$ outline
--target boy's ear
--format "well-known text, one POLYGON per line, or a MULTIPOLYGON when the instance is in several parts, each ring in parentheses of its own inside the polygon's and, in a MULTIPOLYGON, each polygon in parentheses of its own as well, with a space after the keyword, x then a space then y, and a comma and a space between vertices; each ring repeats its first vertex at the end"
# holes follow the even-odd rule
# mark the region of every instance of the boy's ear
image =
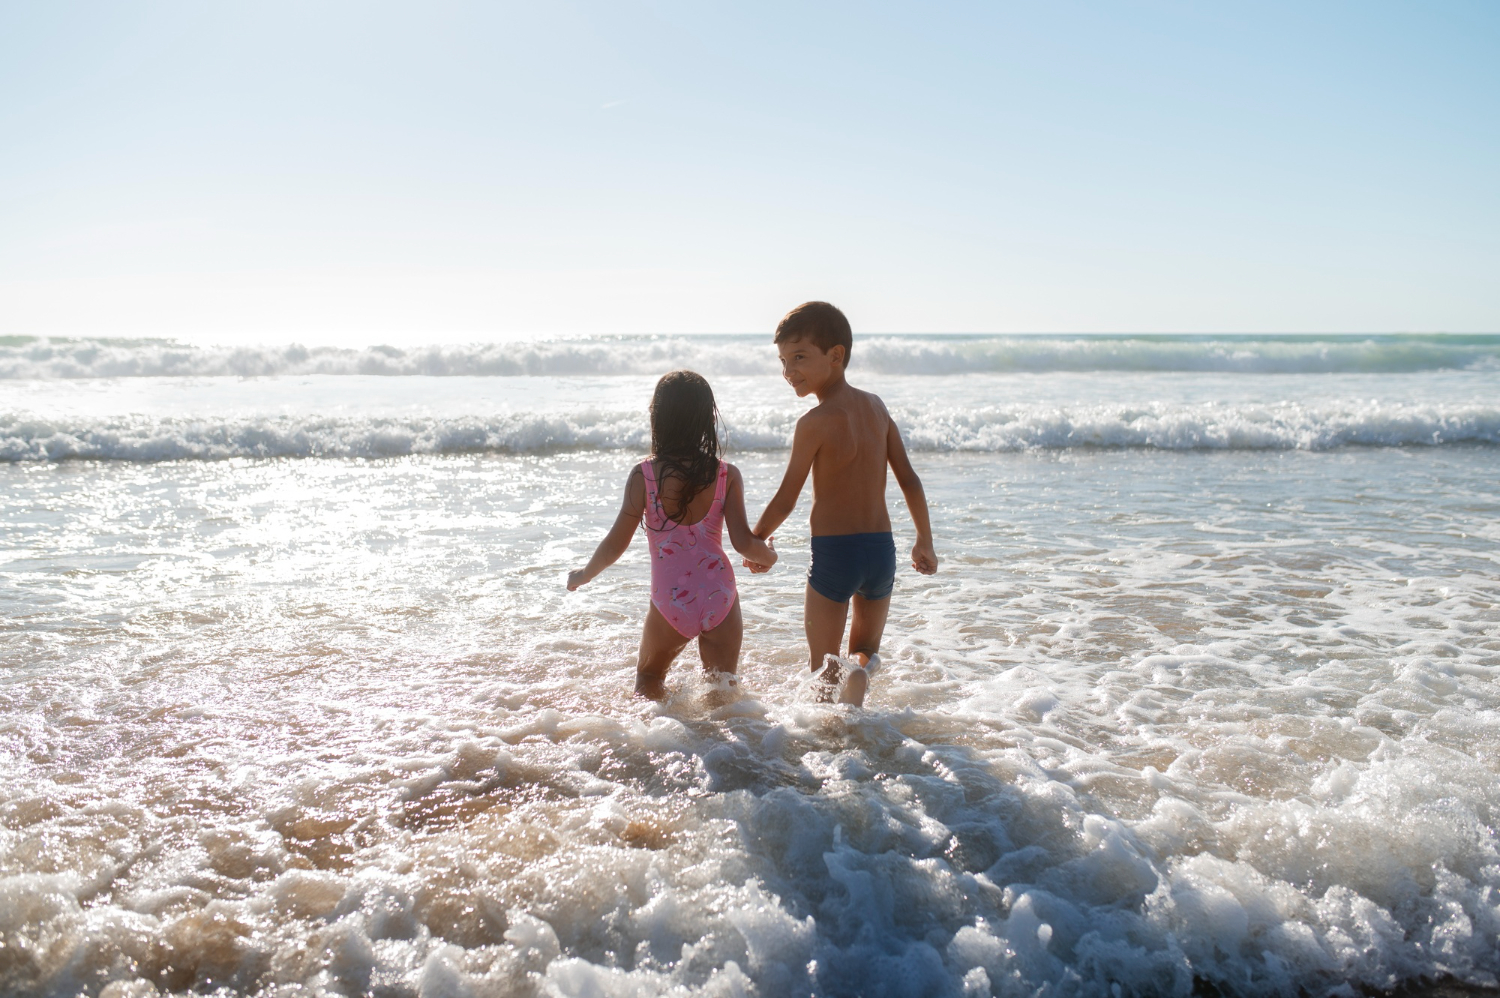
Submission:
POLYGON ((845 349, 842 344, 836 344, 829 348, 828 353, 830 357, 841 369, 845 367, 847 358, 845 349))

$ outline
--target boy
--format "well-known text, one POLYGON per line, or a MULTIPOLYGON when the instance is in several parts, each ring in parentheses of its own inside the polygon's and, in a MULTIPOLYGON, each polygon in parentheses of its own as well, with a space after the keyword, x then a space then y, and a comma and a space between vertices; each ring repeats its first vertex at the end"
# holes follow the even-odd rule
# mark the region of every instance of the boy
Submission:
MULTIPOLYGON (((810 516, 812 558, 805 595, 804 624, 814 672, 830 658, 824 677, 831 685, 847 670, 839 702, 861 705, 879 659, 877 654, 887 617, 896 564, 890 517, 885 500, 887 464, 905 497, 917 534, 911 553, 913 569, 931 575, 937 568, 924 490, 908 459, 900 433, 879 397, 849 385, 844 378, 852 347, 852 333, 847 318, 832 304, 814 301, 798 306, 785 316, 774 333, 783 375, 799 397, 814 393, 820 402, 797 421, 789 464, 780 487, 753 529, 756 536, 766 540, 794 509, 809 472, 813 475, 813 504, 810 516), (846 660, 837 657, 852 597, 854 607, 846 660)), ((753 573, 766 569, 745 563, 753 573)))

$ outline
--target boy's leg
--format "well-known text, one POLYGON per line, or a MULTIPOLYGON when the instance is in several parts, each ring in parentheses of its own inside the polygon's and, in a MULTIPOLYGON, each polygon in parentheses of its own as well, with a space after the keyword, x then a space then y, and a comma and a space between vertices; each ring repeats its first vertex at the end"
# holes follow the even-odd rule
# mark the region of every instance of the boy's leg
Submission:
POLYGON ((666 695, 664 680, 670 665, 688 642, 661 614, 654 604, 650 604, 643 627, 638 656, 635 695, 654 700, 664 700, 666 695))
POLYGON ((726 618, 712 629, 704 632, 698 637, 699 651, 705 670, 714 673, 735 674, 743 640, 743 620, 739 602, 737 597, 726 618))
MULTIPOLYGON (((863 664, 869 660, 870 655, 878 652, 890 606, 890 596, 877 600, 868 600, 857 594, 852 597, 853 607, 853 620, 850 630, 848 647, 850 656, 863 664)), ((845 684, 840 696, 840 702, 862 706, 868 687, 868 675, 861 669, 852 673, 845 684)))
POLYGON ((878 600, 868 600, 857 594, 852 597, 853 619, 849 634, 848 648, 850 656, 861 655, 867 660, 870 654, 878 653, 890 607, 890 595, 878 600))
POLYGON ((821 668, 826 654, 839 654, 848 612, 848 605, 827 598, 808 585, 805 590, 804 617, 805 632, 809 648, 811 670, 816 671, 821 668))

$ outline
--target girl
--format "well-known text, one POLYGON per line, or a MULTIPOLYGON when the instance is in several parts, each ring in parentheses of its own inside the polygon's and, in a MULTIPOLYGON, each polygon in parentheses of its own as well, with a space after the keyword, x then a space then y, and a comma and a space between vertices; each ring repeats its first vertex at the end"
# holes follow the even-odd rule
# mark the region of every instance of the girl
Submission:
POLYGON ((655 700, 665 699, 664 677, 671 663, 691 639, 697 638, 705 670, 733 679, 742 642, 743 624, 733 572, 722 548, 721 528, 727 525, 732 546, 752 565, 769 569, 778 558, 773 548, 750 532, 745 511, 742 478, 737 468, 721 460, 716 425, 718 415, 712 391, 704 377, 683 369, 665 374, 656 385, 650 409, 652 455, 629 472, 621 511, 586 566, 569 574, 567 588, 571 592, 590 581, 622 555, 643 518, 651 552, 652 591, 639 648, 635 694, 655 700))

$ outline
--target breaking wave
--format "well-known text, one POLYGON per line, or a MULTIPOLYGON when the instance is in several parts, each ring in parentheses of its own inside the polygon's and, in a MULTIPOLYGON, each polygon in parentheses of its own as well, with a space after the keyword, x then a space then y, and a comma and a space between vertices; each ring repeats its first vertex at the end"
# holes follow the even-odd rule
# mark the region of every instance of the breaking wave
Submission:
MULTIPOLYGON (((712 375, 763 375, 775 361, 767 336, 752 336, 642 336, 562 338, 461 345, 348 348, 293 345, 236 347, 194 345, 165 340, 66 339, 22 337, 0 338, 0 379, 60 379, 182 376, 368 375, 385 376, 512 376, 653 375, 681 365, 712 375)), ((928 375, 985 372, 1179 371, 1241 373, 1389 373, 1471 369, 1500 370, 1500 335, 1411 335, 1363 336, 870 336, 857 339, 854 366, 875 373, 928 375)))
MULTIPOLYGON (((80 459, 142 461, 293 457, 383 458, 420 454, 547 452, 566 449, 647 450, 650 436, 638 412, 585 410, 561 414, 516 413, 490 416, 408 417, 253 416, 222 418, 171 418, 144 416, 63 419, 0 413, 0 460, 13 462, 80 459)), ((897 407, 895 415, 911 448, 920 451, 1008 451, 1080 447, 1179 450, 1325 450, 1348 446, 1429 446, 1459 443, 1500 444, 1500 407, 1480 405, 1442 406, 1347 402, 1314 406, 1286 403, 1273 405, 1179 404, 1067 406, 1030 405, 897 407)), ((769 410, 729 414, 727 432, 730 447, 748 451, 788 447, 795 415, 769 410)))

